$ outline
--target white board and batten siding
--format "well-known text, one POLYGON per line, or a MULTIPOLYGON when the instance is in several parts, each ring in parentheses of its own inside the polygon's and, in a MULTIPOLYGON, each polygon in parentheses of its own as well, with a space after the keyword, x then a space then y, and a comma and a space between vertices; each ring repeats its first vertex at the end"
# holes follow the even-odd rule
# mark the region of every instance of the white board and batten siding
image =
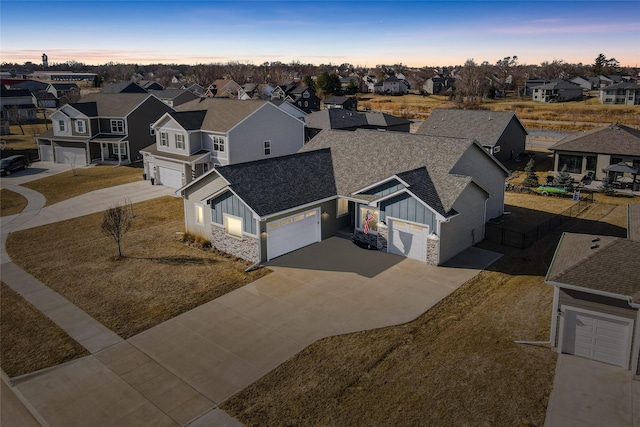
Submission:
POLYGON ((268 222, 266 226, 267 236, 267 260, 269 260, 317 242, 321 241, 321 213, 319 208, 317 208, 268 222))
POLYGON ((397 219, 388 218, 389 228, 389 239, 388 248, 389 252, 425 262, 427 258, 427 240, 429 233, 429 227, 424 225, 417 224, 397 219))
POLYGON ((631 351, 634 320, 609 314, 561 305, 563 315, 560 321, 559 347, 562 352, 599 361, 628 369, 631 351))

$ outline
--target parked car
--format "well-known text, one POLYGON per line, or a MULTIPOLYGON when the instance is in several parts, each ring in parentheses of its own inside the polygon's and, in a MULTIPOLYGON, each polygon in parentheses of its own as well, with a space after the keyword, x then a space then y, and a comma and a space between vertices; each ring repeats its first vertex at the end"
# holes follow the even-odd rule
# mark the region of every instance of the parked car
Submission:
POLYGON ((0 175, 4 176, 9 175, 13 172, 17 170, 24 170, 29 166, 29 162, 27 158, 23 155, 15 155, 2 159, 1 162, 0 175))

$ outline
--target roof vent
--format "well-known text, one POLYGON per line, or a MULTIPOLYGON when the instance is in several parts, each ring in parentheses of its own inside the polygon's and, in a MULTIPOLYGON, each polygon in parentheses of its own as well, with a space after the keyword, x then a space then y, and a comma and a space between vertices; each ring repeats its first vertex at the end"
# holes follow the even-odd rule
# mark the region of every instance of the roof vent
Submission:
POLYGON ((599 236, 598 238, 597 236, 596 238, 592 239, 592 243, 595 242, 601 241, 600 240, 599 236))
POLYGON ((597 244, 593 245, 589 248, 593 250, 594 249, 600 248, 599 247, 599 245, 597 244))

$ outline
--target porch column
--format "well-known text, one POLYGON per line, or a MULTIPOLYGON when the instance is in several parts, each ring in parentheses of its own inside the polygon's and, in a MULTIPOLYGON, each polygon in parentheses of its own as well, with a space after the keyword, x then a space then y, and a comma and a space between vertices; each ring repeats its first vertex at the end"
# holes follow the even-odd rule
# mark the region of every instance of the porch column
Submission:
POLYGON ((106 144, 104 143, 100 143, 100 150, 101 156, 101 160, 104 164, 104 149, 106 146, 106 144))

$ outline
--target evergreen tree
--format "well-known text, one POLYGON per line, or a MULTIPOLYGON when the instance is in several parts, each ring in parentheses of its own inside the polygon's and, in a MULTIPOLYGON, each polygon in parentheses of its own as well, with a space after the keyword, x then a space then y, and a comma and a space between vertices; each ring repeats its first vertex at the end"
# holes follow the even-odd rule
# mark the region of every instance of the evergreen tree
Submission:
POLYGON ((568 171, 568 167, 565 163, 562 168, 560 172, 554 179, 552 183, 553 187, 569 187, 573 184, 573 180, 568 171))
POLYGON ((532 157, 528 162, 525 168, 525 172, 526 176, 523 182, 523 186, 530 187, 537 187, 539 184, 539 179, 536 173, 534 168, 535 162, 532 157))

